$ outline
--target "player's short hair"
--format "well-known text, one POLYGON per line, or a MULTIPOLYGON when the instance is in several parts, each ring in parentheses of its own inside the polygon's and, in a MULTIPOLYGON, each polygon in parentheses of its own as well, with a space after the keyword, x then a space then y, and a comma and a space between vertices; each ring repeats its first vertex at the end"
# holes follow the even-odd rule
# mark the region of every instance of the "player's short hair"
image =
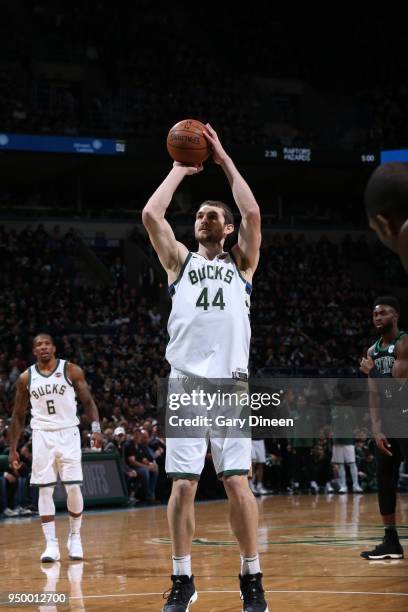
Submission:
POLYGON ((228 205, 221 201, 215 200, 217 201, 207 200, 200 204, 198 210, 200 210, 203 206, 207 205, 223 209, 225 225, 230 224, 234 225, 234 216, 232 211, 228 205))
POLYGON ((374 217, 379 214, 384 214, 405 220, 408 216, 408 163, 400 162, 390 162, 380 166, 372 173, 365 190, 365 201, 366 211, 369 217, 374 217))
POLYGON ((393 296, 389 295, 385 295, 383 296, 378 296, 374 301, 373 305, 373 309, 378 305, 386 305, 390 306, 395 309, 398 314, 400 313, 400 304, 397 298, 393 296))
POLYGON ((36 341, 39 337, 48 337, 53 345, 55 345, 53 337, 48 333, 38 333, 33 339, 32 343, 32 347, 34 348, 36 341))

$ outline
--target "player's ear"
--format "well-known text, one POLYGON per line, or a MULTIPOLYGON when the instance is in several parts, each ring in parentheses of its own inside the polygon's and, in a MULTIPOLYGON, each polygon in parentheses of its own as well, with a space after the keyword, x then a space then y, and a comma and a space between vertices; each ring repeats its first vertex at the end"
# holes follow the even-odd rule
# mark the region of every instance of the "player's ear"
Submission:
POLYGON ((383 216, 385 215, 376 215, 373 220, 374 220, 376 226, 376 230, 380 232, 382 236, 387 237, 392 236, 392 233, 391 220, 386 217, 383 216))
POLYGON ((398 243, 397 247, 400 258, 403 265, 406 271, 408 271, 408 221, 404 221, 406 222, 401 226, 398 236, 398 243))
POLYGON ((226 224, 224 228, 224 232, 228 235, 232 234, 234 231, 234 225, 232 224, 226 224))
POLYGON ((395 223, 392 218, 388 218, 381 214, 377 214, 375 218, 377 224, 381 229, 382 234, 386 237, 390 237, 398 235, 398 229, 395 223))
POLYGON ((395 252, 398 252, 398 229, 397 225, 394 220, 385 216, 381 214, 379 214, 373 217, 370 217, 369 222, 370 227, 375 231, 378 237, 382 243, 395 252))

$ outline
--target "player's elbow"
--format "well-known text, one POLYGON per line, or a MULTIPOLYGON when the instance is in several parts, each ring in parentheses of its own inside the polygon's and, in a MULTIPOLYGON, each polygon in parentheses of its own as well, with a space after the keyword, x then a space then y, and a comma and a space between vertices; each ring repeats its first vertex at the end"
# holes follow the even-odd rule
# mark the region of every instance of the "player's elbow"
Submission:
POLYGON ((148 202, 142 211, 142 221, 144 225, 147 230, 157 225, 163 218, 148 202))
POLYGON ((258 228, 260 231, 261 223, 261 218, 259 206, 255 203, 254 204, 245 214, 245 223, 249 226, 254 229, 258 228))
POLYGON ((148 227, 154 220, 155 215, 151 208, 150 209, 149 204, 146 204, 142 211, 142 221, 145 227, 148 227))
POLYGON ((258 204, 254 201, 248 209, 245 214, 246 220, 250 222, 251 223, 260 223, 261 218, 260 211, 258 204))

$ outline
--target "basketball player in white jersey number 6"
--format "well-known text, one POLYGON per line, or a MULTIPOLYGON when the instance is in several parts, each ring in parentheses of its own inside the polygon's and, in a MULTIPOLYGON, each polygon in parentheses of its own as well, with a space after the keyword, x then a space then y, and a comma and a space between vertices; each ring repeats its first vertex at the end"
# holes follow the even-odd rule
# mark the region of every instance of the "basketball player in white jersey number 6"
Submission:
POLYGON ((39 512, 47 547, 41 556, 41 562, 54 562, 60 559, 59 543, 55 533, 55 508, 53 496, 58 474, 67 491, 67 502, 70 524, 70 531, 67 544, 69 558, 75 560, 84 558, 80 534, 83 506, 83 498, 80 486, 83 480, 81 461, 81 447, 77 413, 76 396, 79 398, 92 425, 92 440, 96 447, 101 447, 102 441, 98 412, 82 371, 77 365, 55 358, 56 348, 52 339, 48 334, 38 334, 33 341, 33 353, 36 358, 36 363, 21 374, 17 381, 13 413, 9 436, 10 449, 9 454, 9 461, 11 465, 19 462, 17 445, 24 426, 27 407, 31 403, 31 421, 33 458, 31 484, 39 487, 39 512))
MULTIPOLYGON (((234 230, 234 218, 228 206, 219 201, 205 201, 198 209, 195 222, 195 237, 198 243, 198 252, 190 253, 184 244, 177 241, 165 215, 174 193, 184 177, 196 174, 204 168, 187 166, 175 162, 171 171, 146 204, 142 217, 152 244, 168 276, 169 288, 172 299, 172 308, 168 324, 169 340, 166 356, 172 368, 170 378, 189 377, 211 379, 232 379, 247 375, 250 339, 249 306, 252 278, 258 264, 261 239, 261 223, 259 207, 249 187, 223 148, 215 131, 207 123, 204 133, 211 146, 214 161, 221 166, 230 184, 233 196, 241 215, 238 243, 227 253, 222 250, 225 240, 234 230)), ((163 612, 185 612, 197 598, 191 567, 191 547, 194 531, 194 500, 207 449, 207 440, 200 438, 167 438, 166 471, 173 480, 172 491, 168 506, 168 520, 172 542, 173 562, 172 585, 163 612)), ((241 557, 240 586, 244 612, 264 612, 268 610, 263 591, 257 543, 258 519, 257 503, 249 488, 247 476, 251 465, 251 440, 247 438, 211 439, 212 456, 218 476, 222 479, 229 501, 231 527, 238 541, 241 557)))

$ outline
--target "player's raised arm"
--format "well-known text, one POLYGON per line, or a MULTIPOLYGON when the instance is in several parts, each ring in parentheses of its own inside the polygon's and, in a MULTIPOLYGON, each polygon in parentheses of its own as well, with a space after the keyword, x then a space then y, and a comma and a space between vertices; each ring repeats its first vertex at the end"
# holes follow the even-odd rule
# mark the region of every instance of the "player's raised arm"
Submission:
POLYGON ((102 438, 99 420, 99 413, 85 378, 83 370, 77 365, 69 363, 67 369, 68 378, 72 383, 76 394, 84 408, 86 415, 91 422, 92 434, 92 438, 99 449, 102 444, 102 438))
POLYGON ((143 223, 149 235, 150 240, 159 258, 162 265, 167 272, 177 275, 181 268, 188 253, 187 247, 176 240, 174 233, 170 225, 165 218, 167 209, 177 188, 185 176, 196 174, 202 170, 202 167, 188 166, 175 162, 171 171, 149 199, 142 212, 142 217, 143 223))
POLYGON ((8 432, 9 452, 9 462, 11 466, 15 461, 19 461, 19 456, 17 452, 17 445, 19 441, 21 433, 24 429, 26 412, 29 402, 28 381, 29 377, 28 370, 19 376, 16 383, 16 391, 10 428, 8 432))
POLYGON ((217 134, 210 124, 206 124, 206 130, 205 134, 211 145, 214 162, 220 165, 227 177, 231 187, 234 199, 239 209, 242 218, 238 236, 238 243, 234 250, 234 254, 241 270, 247 270, 252 273, 255 272, 259 259, 259 252, 261 241, 261 219, 259 207, 249 186, 237 169, 233 161, 227 154, 221 144, 217 134))

